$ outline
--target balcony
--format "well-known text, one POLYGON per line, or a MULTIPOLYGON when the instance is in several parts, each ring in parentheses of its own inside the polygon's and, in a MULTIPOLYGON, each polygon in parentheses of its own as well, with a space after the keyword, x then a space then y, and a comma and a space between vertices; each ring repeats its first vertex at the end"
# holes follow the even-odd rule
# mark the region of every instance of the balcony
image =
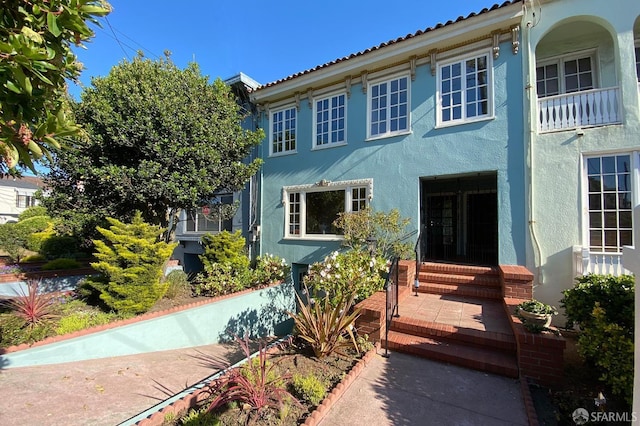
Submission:
POLYGON ((588 248, 580 246, 573 246, 573 276, 587 275, 588 273, 619 276, 625 274, 631 274, 631 271, 627 270, 623 265, 622 258, 622 253, 591 253, 588 248))
POLYGON ((622 123, 622 110, 620 102, 620 90, 617 86, 612 88, 596 89, 546 97, 538 100, 538 128, 540 133, 617 124, 622 123))

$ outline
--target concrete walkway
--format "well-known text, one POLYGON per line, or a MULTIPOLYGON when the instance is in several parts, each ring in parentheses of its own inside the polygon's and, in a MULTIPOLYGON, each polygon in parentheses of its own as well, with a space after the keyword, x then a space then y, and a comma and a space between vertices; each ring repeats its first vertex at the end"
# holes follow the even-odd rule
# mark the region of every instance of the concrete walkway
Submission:
MULTIPOLYGON (((0 425, 24 426, 74 425, 113 426, 120 424, 244 357, 235 346, 211 345, 201 347, 52 365, 0 370, 0 425)), ((527 420, 518 381, 423 359, 399 353, 392 353, 389 359, 376 355, 323 420, 321 426, 450 425, 527 425, 527 420)))
POLYGON ((510 425, 529 425, 518 380, 503 377, 427 360, 400 353, 391 353, 389 358, 376 355, 318 426, 375 426, 456 425, 485 425, 489 426, 510 425))

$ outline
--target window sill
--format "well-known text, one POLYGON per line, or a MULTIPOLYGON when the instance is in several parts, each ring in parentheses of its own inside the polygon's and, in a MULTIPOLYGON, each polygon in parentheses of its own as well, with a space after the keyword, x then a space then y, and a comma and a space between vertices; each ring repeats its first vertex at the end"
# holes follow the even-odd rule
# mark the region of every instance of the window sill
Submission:
POLYGON ((382 135, 370 136, 365 139, 365 142, 375 141, 377 140, 386 139, 399 136, 404 136, 412 134, 412 130, 408 130, 406 131, 399 132, 393 133, 387 133, 382 135))
POLYGON ((481 122, 494 120, 496 116, 492 115, 475 119, 471 120, 459 120, 451 122, 443 123, 437 123, 434 129, 438 129, 451 127, 463 125, 467 124, 471 124, 481 122))
POLYGON ((346 146, 348 142, 341 142, 339 143, 332 143, 321 145, 316 145, 312 147, 312 151, 319 151, 333 148, 337 147, 346 146))
POLYGON ((290 241, 333 241, 340 242, 344 240, 344 237, 336 235, 297 235, 299 236, 293 235, 286 235, 283 240, 290 241))
POLYGON ((294 151, 289 151, 277 153, 271 153, 269 156, 269 158, 281 157, 284 156, 293 155, 297 154, 297 150, 292 150, 294 151))

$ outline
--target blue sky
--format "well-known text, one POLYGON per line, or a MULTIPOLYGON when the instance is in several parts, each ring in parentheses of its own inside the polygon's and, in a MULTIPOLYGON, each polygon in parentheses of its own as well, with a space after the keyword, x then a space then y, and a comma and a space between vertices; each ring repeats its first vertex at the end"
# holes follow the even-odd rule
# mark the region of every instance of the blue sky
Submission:
MULTIPOLYGON (((192 60, 198 63, 203 74, 224 79, 243 72, 262 84, 272 82, 290 75, 435 25, 491 7, 495 3, 490 0, 446 0, 442 2, 419 0, 408 0, 401 2, 374 0, 359 2, 328 0, 321 2, 311 2, 286 0, 267 2, 248 0, 241 2, 228 1, 160 0, 153 1, 131 0, 110 0, 113 10, 106 20, 101 18, 102 28, 95 28, 95 36, 85 49, 76 49, 79 60, 86 66, 81 76, 81 85, 88 86, 93 76, 106 76, 112 67, 123 60, 132 59, 140 49, 149 58, 161 57, 166 49, 172 52, 171 59, 182 69, 192 60)), ((69 89, 74 97, 79 98, 81 87, 71 83, 69 89)))

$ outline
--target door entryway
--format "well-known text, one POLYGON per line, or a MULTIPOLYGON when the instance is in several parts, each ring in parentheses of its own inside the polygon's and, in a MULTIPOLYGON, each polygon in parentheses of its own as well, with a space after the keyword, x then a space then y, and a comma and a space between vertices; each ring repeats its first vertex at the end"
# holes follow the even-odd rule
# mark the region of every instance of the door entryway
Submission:
POLYGON ((423 178, 421 182, 421 209, 422 245, 423 260, 441 262, 452 262, 485 265, 496 265, 498 261, 498 218, 497 177, 495 172, 462 176, 423 178))

